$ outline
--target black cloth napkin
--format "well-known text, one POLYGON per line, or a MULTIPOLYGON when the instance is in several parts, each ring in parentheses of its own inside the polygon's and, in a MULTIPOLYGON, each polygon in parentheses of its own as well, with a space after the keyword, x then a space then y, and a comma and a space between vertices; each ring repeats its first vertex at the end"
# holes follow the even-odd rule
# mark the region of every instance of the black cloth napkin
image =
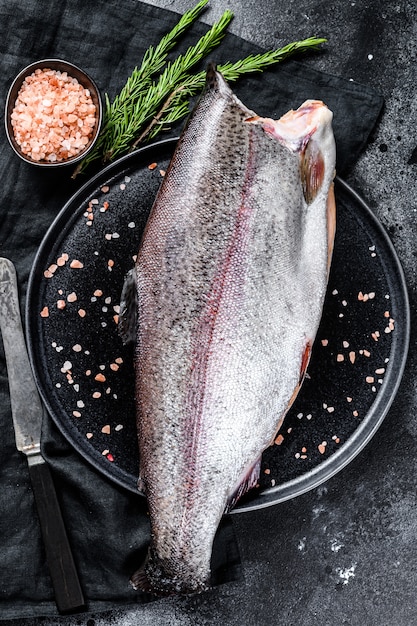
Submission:
MULTIPOLYGON (((7 90, 13 78, 25 65, 42 58, 64 58, 84 68, 111 97, 117 93, 134 67, 140 63, 145 49, 158 41, 178 20, 179 15, 131 0, 68 0, 64 3, 5 0, 0 5, 0 99, 3 113, 7 90)), ((145 500, 120 488, 101 475, 73 450, 50 418, 43 426, 43 453, 50 463, 87 602, 87 610, 96 611, 142 602, 145 598, 131 589, 128 580, 145 556, 149 535, 145 500)), ((0 570, 0 619, 57 614, 35 510, 26 461, 15 449, 5 360, 0 342, 0 423, 2 435, 0 441, 0 547, 2 562, 0 570)), ((354 162, 366 143, 382 108, 382 98, 366 87, 313 70, 307 58, 288 61, 261 74, 241 79, 234 89, 244 103, 262 115, 278 117, 291 108, 296 108, 307 98, 321 98, 334 112, 338 173, 343 175, 354 162)), ((36 251, 48 227, 63 205, 86 179, 70 180, 69 171, 45 171, 23 163, 11 152, 2 129, 0 163, 1 194, 0 217, 0 255, 11 258, 17 268, 23 312, 27 280, 36 251)), ((226 518, 217 538, 213 556, 213 566, 216 584, 240 578, 241 569, 231 521, 226 518)), ((210 59, 219 63, 240 58, 258 51, 257 47, 230 34, 210 59)), ((197 23, 179 45, 182 51, 208 29, 203 23, 197 23)), ((168 134, 179 135, 180 124, 168 134)))

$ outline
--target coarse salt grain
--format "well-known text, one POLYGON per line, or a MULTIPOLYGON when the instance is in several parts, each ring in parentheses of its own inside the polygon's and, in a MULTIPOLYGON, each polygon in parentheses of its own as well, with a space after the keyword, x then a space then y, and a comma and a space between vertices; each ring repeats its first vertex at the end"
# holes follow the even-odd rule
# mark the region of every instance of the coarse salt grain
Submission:
POLYGON ((84 267, 83 263, 76 259, 75 258, 72 262, 71 260, 70 267, 73 269, 81 269, 84 267))
POLYGON ((318 449, 320 453, 320 454, 324 454, 326 450, 327 443, 328 442, 324 441, 322 443, 318 445, 318 449))
POLYGON ((66 73, 45 68, 37 70, 25 79, 19 92, 11 116, 11 122, 15 139, 22 153, 35 161, 62 162, 77 155, 85 149, 91 139, 96 122, 96 107, 93 102, 89 91, 82 86, 77 80, 66 73))

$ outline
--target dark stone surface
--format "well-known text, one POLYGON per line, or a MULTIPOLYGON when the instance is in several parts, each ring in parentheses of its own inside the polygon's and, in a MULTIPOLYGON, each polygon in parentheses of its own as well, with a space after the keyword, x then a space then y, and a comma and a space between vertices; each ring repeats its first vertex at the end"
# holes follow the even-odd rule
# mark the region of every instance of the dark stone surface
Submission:
MULTIPOLYGON (((225 585, 198 597, 165 599, 141 607, 102 614, 10 622, 6 624, 77 626, 132 625, 202 626, 207 624, 257 626, 280 624, 287 626, 393 626, 411 626, 417 622, 415 593, 417 549, 415 540, 417 529, 415 478, 417 469, 416 454, 416 338, 412 327, 409 359, 399 392, 382 426, 372 440, 356 459, 324 485, 291 501, 264 510, 233 516, 244 569, 245 581, 225 585)), ((228 6, 235 14, 231 29, 234 33, 270 49, 314 34, 329 38, 325 53, 311 56, 305 61, 313 67, 372 86, 385 97, 385 108, 372 140, 354 168, 347 175, 347 180, 367 201, 389 233, 400 257, 408 283, 413 321, 415 317, 416 297, 416 145, 415 121, 417 114, 415 91, 415 70, 417 51, 417 9, 414 0, 335 0, 331 3, 321 0, 287 1, 265 0, 261 3, 250 0, 213 0, 203 19, 211 23, 228 6)), ((187 0, 158 1, 152 4, 182 12, 191 5, 187 0)))

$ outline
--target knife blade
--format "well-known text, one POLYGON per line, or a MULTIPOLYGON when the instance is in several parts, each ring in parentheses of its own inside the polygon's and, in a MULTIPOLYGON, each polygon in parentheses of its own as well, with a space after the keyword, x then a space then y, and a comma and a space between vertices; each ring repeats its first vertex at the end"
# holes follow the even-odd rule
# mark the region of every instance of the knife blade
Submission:
POLYGON ((16 271, 12 262, 5 258, 0 258, 0 328, 2 336, 8 374, 12 415, 17 449, 27 457, 28 467, 42 534, 46 556, 58 610, 63 614, 79 610, 85 606, 84 598, 61 512, 55 488, 50 470, 41 453, 40 440, 42 419, 46 410, 40 398, 32 372, 22 327, 19 303, 16 271))

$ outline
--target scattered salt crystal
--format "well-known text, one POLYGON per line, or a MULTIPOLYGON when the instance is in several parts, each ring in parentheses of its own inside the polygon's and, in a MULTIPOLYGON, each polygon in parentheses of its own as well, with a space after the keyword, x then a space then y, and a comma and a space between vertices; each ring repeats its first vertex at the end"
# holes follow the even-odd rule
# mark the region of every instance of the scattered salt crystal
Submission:
POLYGON ((320 454, 324 454, 326 450, 327 443, 328 442, 324 441, 322 443, 318 445, 318 449, 320 453, 320 454))

